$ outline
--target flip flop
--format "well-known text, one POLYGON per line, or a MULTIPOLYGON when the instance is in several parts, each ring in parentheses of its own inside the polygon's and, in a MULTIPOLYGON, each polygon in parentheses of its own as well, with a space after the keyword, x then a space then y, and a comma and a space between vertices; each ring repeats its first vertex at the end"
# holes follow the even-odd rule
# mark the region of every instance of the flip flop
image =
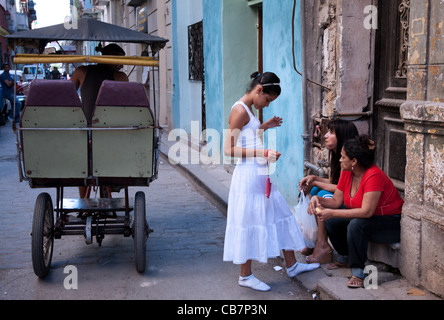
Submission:
POLYGON ((364 280, 355 276, 352 276, 349 280, 347 284, 347 287, 352 288, 363 288, 364 286, 364 280))

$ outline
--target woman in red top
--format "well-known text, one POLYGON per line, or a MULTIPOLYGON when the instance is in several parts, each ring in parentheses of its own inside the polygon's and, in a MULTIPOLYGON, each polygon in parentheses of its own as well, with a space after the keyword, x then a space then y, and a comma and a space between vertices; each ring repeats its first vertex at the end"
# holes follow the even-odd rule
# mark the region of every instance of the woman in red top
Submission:
POLYGON ((316 214, 319 220, 324 222, 324 226, 332 244, 338 253, 338 261, 327 267, 331 269, 350 265, 352 272, 352 276, 347 285, 351 287, 362 287, 364 280, 364 269, 367 256, 368 242, 395 243, 400 241, 400 221, 403 201, 394 185, 384 172, 374 164, 375 154, 375 146, 373 141, 366 136, 362 136, 345 142, 341 154, 341 175, 333 198, 327 199, 314 196, 311 200, 308 211, 309 214, 316 214), (344 203, 347 209, 339 209, 344 203))

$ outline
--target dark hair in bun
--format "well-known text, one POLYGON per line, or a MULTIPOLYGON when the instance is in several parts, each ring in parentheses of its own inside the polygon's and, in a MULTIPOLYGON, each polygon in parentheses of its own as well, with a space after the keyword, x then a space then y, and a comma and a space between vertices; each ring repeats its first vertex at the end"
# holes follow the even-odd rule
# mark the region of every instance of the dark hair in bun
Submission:
POLYGON ((247 91, 248 93, 252 91, 257 85, 261 85, 263 88, 263 92, 266 94, 279 96, 281 93, 280 81, 279 77, 275 74, 271 72, 267 72, 263 74, 258 73, 260 72, 256 72, 252 74, 251 74, 250 78, 253 79, 247 91))
POLYGON ((358 164, 367 169, 374 164, 375 158, 375 145, 374 141, 370 139, 368 135, 363 135, 349 140, 345 142, 343 148, 347 156, 351 159, 355 158, 358 162, 358 164))

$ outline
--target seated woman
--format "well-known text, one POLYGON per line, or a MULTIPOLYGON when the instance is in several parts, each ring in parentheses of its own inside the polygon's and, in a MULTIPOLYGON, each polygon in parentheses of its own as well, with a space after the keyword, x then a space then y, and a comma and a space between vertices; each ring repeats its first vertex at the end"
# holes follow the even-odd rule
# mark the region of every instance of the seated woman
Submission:
MULTIPOLYGON (((299 183, 299 189, 306 194, 310 193, 311 196, 317 195, 324 198, 331 198, 336 190, 336 186, 339 180, 341 169, 339 160, 341 156, 341 152, 344 142, 359 135, 356 127, 353 122, 340 119, 330 121, 327 125, 328 130, 324 137, 325 146, 330 152, 330 162, 329 179, 313 175, 305 176, 299 183)), ((316 245, 314 249, 306 248, 300 252, 307 256, 305 260, 309 263, 324 263, 331 262, 333 250, 329 244, 327 236, 322 225, 320 227, 317 236, 316 245)), ((318 225, 323 223, 318 221, 318 225)))
POLYGON ((400 223, 403 201, 389 177, 378 167, 374 164, 375 154, 375 146, 373 141, 366 136, 362 136, 345 142, 340 158, 342 172, 333 198, 328 199, 315 196, 311 199, 308 210, 308 214, 316 214, 318 220, 322 221, 330 241, 338 253, 338 261, 330 265, 329 268, 351 267, 352 276, 346 286, 351 287, 363 287, 365 263, 367 259, 368 241, 383 243, 394 243, 400 241, 400 223), (344 203, 347 209, 340 209, 344 203))

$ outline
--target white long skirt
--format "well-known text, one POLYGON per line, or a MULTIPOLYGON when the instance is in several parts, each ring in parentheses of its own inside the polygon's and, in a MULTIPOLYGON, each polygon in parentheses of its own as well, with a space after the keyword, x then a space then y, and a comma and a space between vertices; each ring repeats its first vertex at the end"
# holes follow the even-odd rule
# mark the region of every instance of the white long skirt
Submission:
POLYGON ((248 259, 266 263, 268 258, 279 257, 281 250, 291 250, 298 251, 305 248, 305 243, 296 220, 281 193, 273 185, 269 199, 265 196, 266 184, 265 166, 258 164, 238 164, 234 170, 229 195, 223 261, 231 261, 235 264, 244 264, 248 259))

